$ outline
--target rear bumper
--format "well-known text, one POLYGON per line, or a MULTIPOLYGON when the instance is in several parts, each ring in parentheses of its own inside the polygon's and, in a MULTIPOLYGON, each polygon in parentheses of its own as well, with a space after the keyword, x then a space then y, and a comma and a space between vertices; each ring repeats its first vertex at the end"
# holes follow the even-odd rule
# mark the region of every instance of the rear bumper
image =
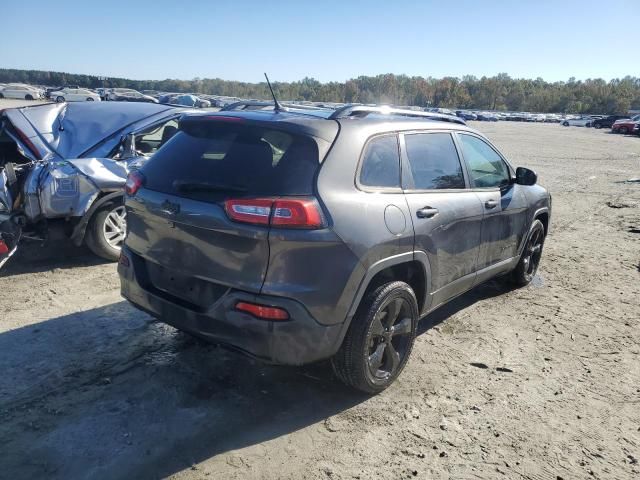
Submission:
POLYGON ((338 350, 343 334, 343 324, 326 326, 318 323, 301 304, 293 300, 285 298, 253 294, 233 289, 229 289, 211 305, 206 308, 195 309, 179 299, 156 289, 143 286, 145 281, 140 282, 138 277, 141 273, 139 265, 140 258, 133 254, 124 246, 123 253, 129 260, 129 266, 118 265, 118 270, 121 281, 121 294, 135 306, 158 319, 179 329, 215 343, 227 345, 266 362, 284 365, 300 365, 328 358, 338 350), (252 302, 286 309, 291 317, 289 321, 264 321, 246 313, 235 310, 235 305, 240 301, 252 302))

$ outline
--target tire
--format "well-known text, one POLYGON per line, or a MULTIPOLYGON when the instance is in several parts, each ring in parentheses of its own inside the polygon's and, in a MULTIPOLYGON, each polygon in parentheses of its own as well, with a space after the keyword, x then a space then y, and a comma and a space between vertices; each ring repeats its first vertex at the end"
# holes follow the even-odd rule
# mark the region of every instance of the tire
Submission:
POLYGON ((86 101, 94 101, 94 98, 90 97, 86 98, 86 101))
POLYGON ((569 126, 569 123, 566 121, 561 124, 564 126, 569 126))
POLYGON ((590 128, 592 126, 591 123, 587 123, 586 125, 585 123, 585 127, 590 128))
POLYGON ((545 237, 545 233, 544 226, 540 220, 536 219, 532 224, 525 246, 518 264, 511 274, 511 282, 519 287, 527 286, 534 277, 537 271, 542 254, 545 237))
POLYGON ((628 133, 628 128, 623 126, 619 129, 619 133, 625 135, 628 133))
POLYGON ((598 123, 597 123, 592 126, 596 129, 601 129, 602 127, 602 125, 598 123))
POLYGON ((25 100, 30 100, 28 101, 34 100, 34 98, 31 94, 27 94, 26 96, 25 94, 25 100))
POLYGON ((0 91, 0 99, 3 99, 4 97, 4 96, 0 91))
POLYGON ((120 255, 121 247, 126 231, 126 221, 123 200, 117 200, 102 207, 95 212, 89 222, 85 239, 86 244, 93 253, 102 258, 112 261, 117 261, 120 255), (116 221, 114 217, 122 217, 121 221, 116 221))
POLYGON ((331 361, 336 376, 346 385, 370 394, 376 394, 389 387, 401 373, 409 358, 415 339, 418 321, 418 306, 414 292, 408 284, 399 281, 384 284, 369 292, 363 299, 351 323, 340 348, 331 361))
POLYGON ((63 96, 59 96, 55 98, 57 103, 61 103, 65 101, 65 99, 63 96))

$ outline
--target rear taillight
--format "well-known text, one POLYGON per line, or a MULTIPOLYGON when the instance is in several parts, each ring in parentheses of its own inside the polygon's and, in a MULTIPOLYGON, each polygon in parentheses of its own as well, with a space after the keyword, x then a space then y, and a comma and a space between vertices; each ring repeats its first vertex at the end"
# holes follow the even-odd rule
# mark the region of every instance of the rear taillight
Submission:
POLYGON ((0 239, 0 255, 3 255, 9 253, 9 249, 8 245, 3 241, 5 240, 0 239))
POLYGON ((233 199, 225 201, 225 210, 230 219, 239 222, 261 225, 269 225, 282 228, 317 229, 322 228, 324 224, 323 215, 317 200, 310 198, 257 198, 255 199, 233 199))
POLYGON ((26 134, 16 127, 15 130, 23 144, 29 149, 36 159, 40 160, 42 158, 38 150, 33 143, 26 135, 26 134))
POLYGON ((129 173, 125 185, 125 193, 130 196, 135 195, 139 189, 143 186, 145 179, 143 174, 137 171, 129 173))
POLYGON ((250 314, 257 318, 265 320, 283 321, 289 319, 289 315, 287 311, 281 308, 276 307, 272 307, 246 302, 238 302, 235 306, 236 310, 242 311, 250 314))

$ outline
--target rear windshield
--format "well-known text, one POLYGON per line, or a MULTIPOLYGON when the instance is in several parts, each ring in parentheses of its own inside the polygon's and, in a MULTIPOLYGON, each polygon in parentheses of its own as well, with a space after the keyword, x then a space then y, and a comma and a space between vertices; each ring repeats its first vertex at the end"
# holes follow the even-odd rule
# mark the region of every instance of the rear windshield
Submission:
POLYGON ((282 131, 258 127, 209 121, 209 122, 184 122, 180 130, 166 145, 162 147, 142 169, 146 179, 144 188, 198 200, 216 202, 228 197, 256 196, 307 195, 313 194, 314 177, 319 164, 318 144, 311 138, 282 131))

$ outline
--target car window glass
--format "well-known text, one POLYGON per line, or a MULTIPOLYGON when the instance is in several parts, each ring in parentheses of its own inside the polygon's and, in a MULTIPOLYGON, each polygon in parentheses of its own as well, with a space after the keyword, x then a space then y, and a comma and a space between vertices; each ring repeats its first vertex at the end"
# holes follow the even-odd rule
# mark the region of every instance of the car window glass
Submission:
POLYGON ((360 177, 360 184, 375 187, 400 187, 400 162, 397 139, 396 135, 389 135, 375 138, 368 143, 365 149, 360 177))
POLYGON ((427 134, 410 134, 405 136, 406 151, 416 189, 459 189, 466 188, 461 164, 453 139, 449 133, 429 133, 427 134))
POLYGON ((492 147, 478 137, 464 134, 460 134, 463 156, 469 168, 469 174, 473 185, 480 188, 499 187, 508 184, 510 177, 508 167, 502 159, 492 147))
POLYGON ((154 153, 167 142, 171 139, 174 134, 178 131, 178 123, 177 119, 171 119, 169 121, 149 127, 136 135, 135 142, 136 150, 146 155, 150 155, 154 153))

